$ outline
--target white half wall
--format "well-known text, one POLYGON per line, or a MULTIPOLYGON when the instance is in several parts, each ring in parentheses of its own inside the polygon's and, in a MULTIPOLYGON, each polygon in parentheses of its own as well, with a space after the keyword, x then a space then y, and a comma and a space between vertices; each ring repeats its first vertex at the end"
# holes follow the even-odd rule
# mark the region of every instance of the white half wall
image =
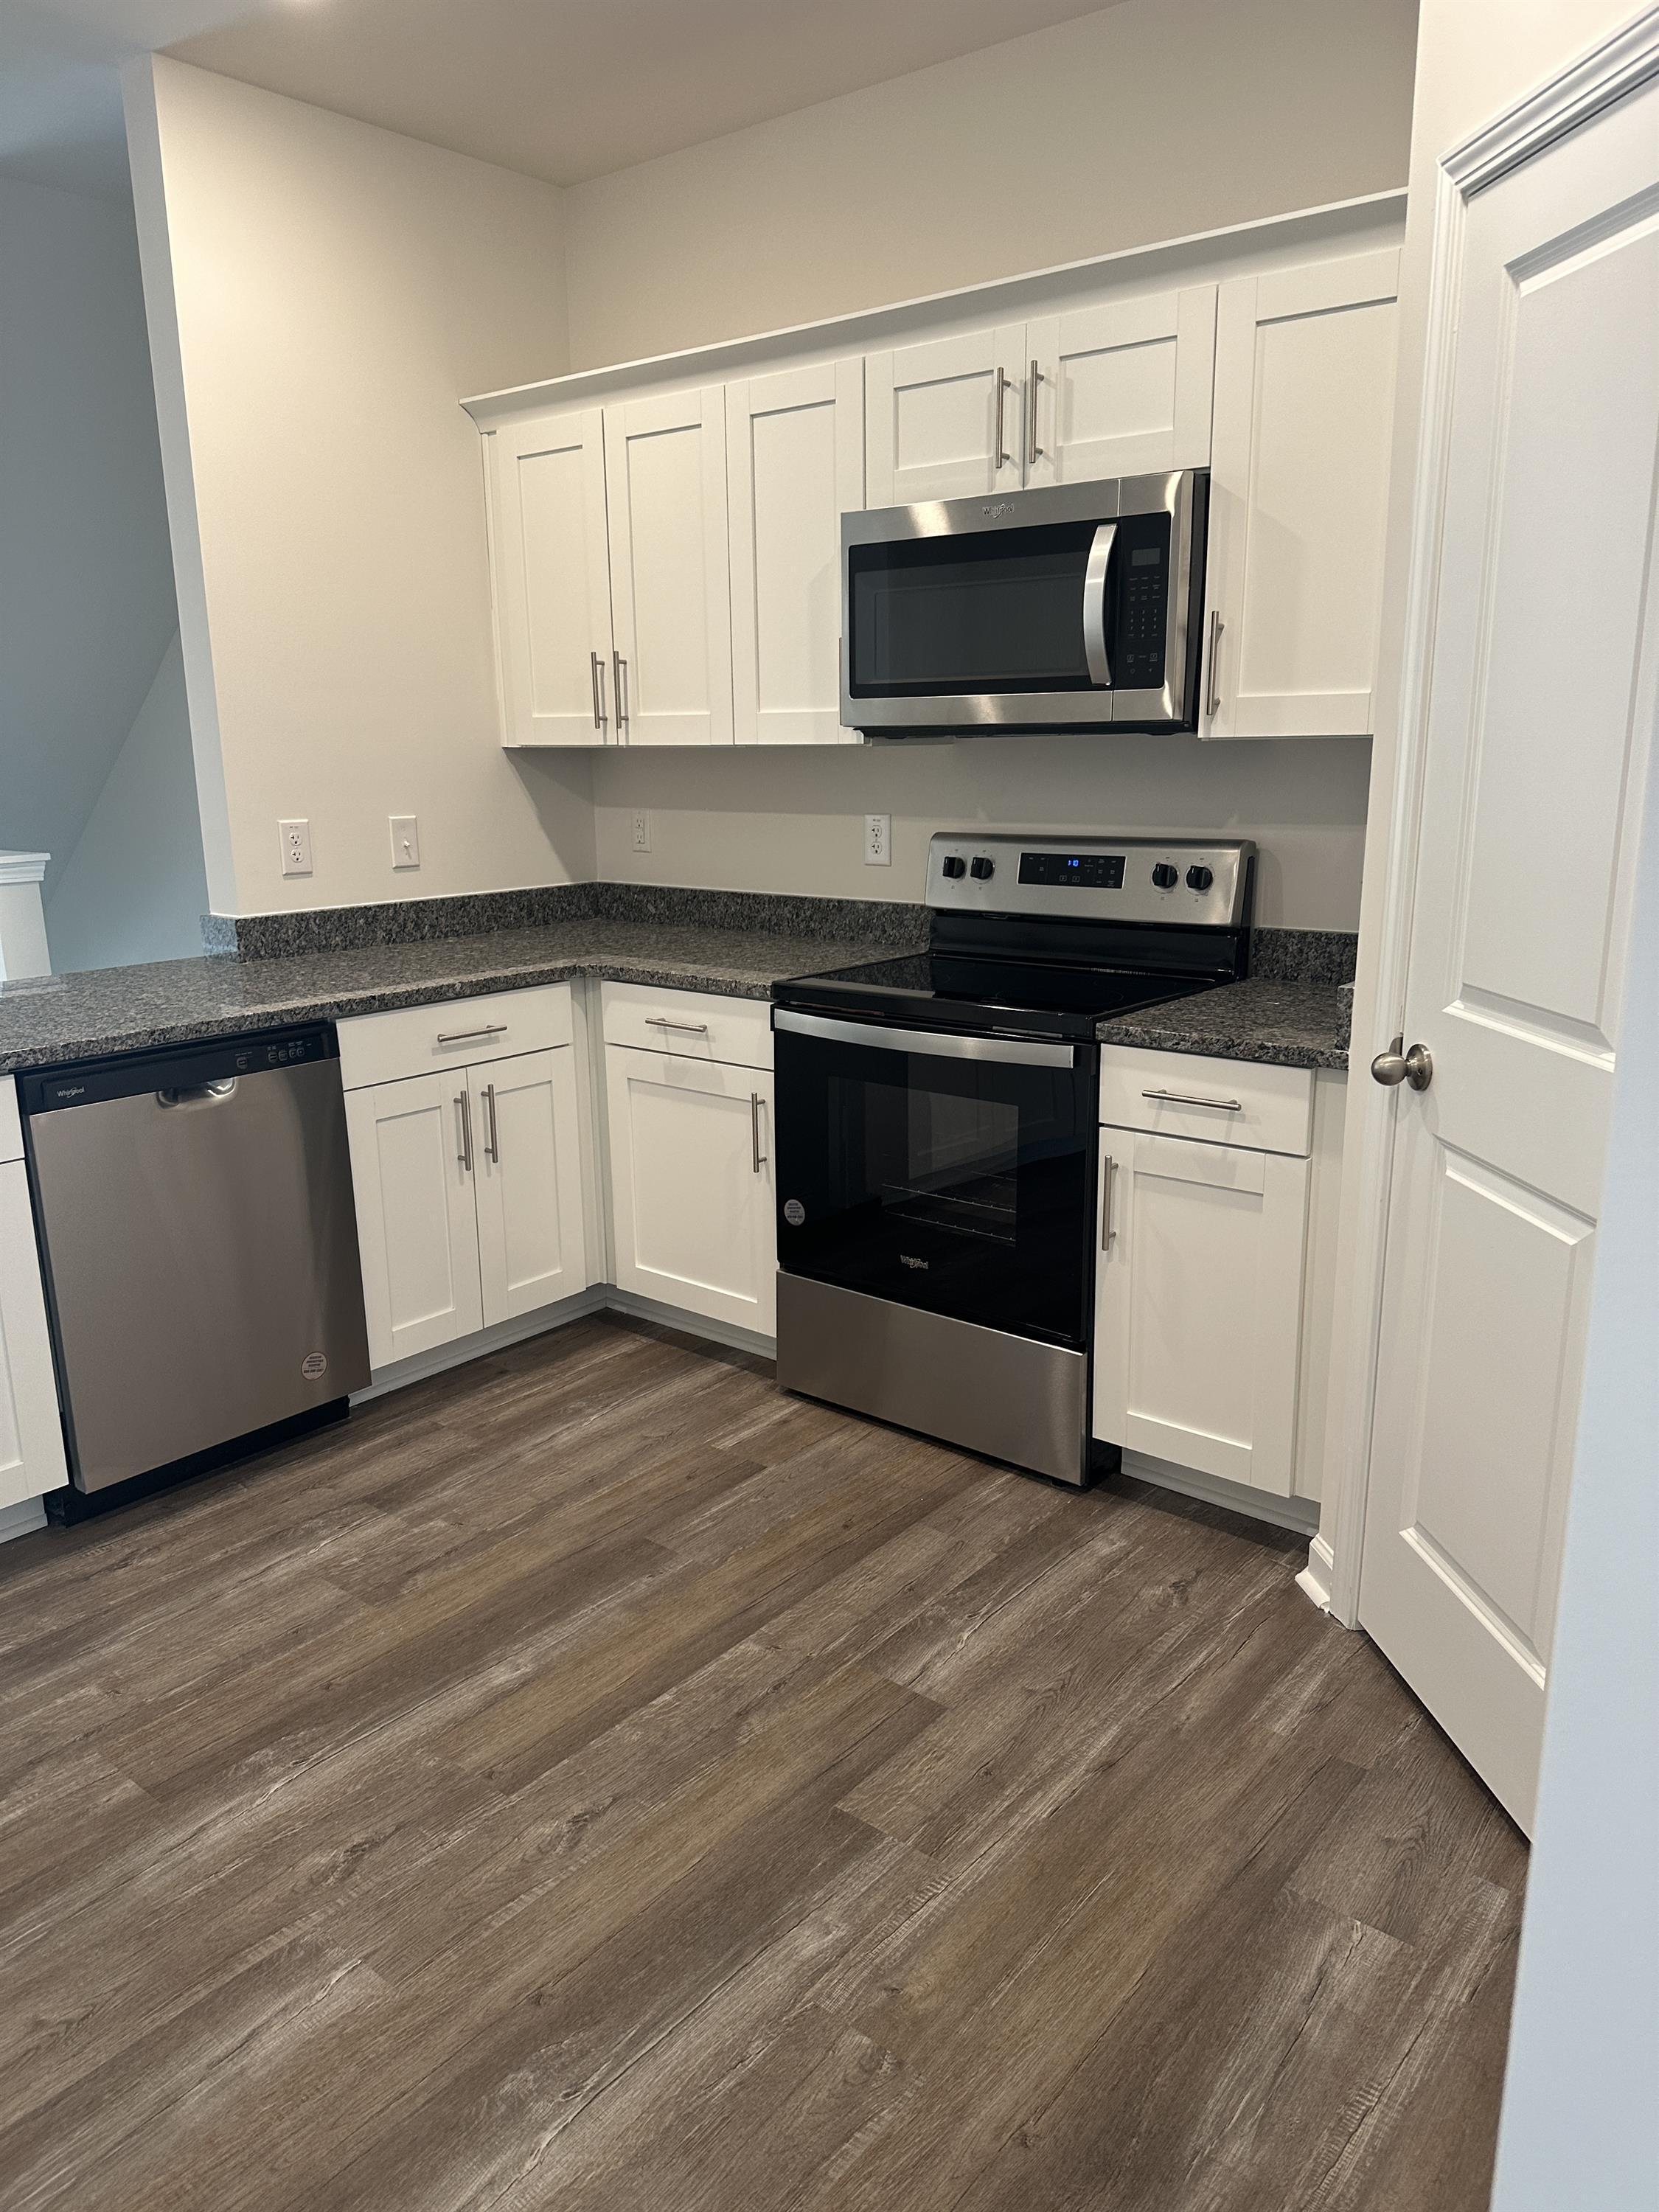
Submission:
POLYGON ((896 78, 573 187, 568 194, 571 366, 589 368, 823 318, 1400 185, 1405 174, 1410 127, 1415 0, 1121 0, 1121 5, 896 78))
POLYGON ((903 900, 922 898, 927 840, 935 830, 983 826, 1067 831, 1255 836, 1260 842, 1255 919, 1270 926, 1353 930, 1358 922, 1370 748, 1369 740, 1269 741, 1212 745, 1193 737, 977 738, 939 745, 612 751, 595 760, 593 780, 598 864, 603 878, 903 900), (873 811, 892 815, 892 865, 868 867, 862 861, 864 815, 873 811), (632 849, 632 812, 650 811, 651 852, 632 849))
POLYGON ((137 245, 130 209, 0 175, 0 846, 52 853, 46 890, 73 845, 140 707, 176 621, 168 533, 137 245))
POLYGON ((181 651, 176 634, 76 844, 58 877, 46 905, 46 921, 54 969, 59 972, 200 955, 207 890, 181 651))
POLYGON ((179 580, 180 628, 202 790, 208 884, 214 911, 267 911, 557 882, 592 873, 586 762, 517 762, 498 743, 480 444, 459 395, 559 370, 567 363, 562 194, 543 183, 158 57, 129 64, 125 82, 135 192, 179 580), (277 823, 292 817, 310 821, 313 872, 283 878, 277 823), (422 868, 393 874, 388 817, 412 813, 421 821, 422 868))

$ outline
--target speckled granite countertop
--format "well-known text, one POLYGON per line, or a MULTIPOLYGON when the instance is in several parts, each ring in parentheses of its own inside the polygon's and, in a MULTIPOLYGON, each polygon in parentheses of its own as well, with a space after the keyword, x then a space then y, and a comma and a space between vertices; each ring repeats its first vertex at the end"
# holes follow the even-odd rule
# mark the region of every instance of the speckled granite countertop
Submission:
POLYGON ((1102 1042, 1294 1067, 1346 1070, 1352 1006, 1351 988, 1333 983, 1255 977, 1194 994, 1174 1003, 1103 1022, 1097 1031, 1102 1042))
POLYGON ((216 957, 102 969, 0 985, 0 1073, 301 1020, 337 1018, 586 976, 765 1000, 774 981, 876 957, 884 948, 870 943, 753 930, 600 920, 579 921, 473 936, 248 960, 216 957))

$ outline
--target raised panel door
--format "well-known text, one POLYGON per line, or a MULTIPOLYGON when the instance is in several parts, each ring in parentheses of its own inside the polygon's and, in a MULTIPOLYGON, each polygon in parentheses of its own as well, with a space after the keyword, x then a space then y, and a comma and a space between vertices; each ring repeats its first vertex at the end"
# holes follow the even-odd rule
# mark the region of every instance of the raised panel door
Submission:
POLYGON ((491 1062, 469 1069, 475 1158, 474 1178, 484 1323, 491 1325, 533 1310, 586 1288, 574 1049, 566 1046, 491 1062))
POLYGON ((458 1070, 361 1089, 347 1095, 346 1107, 371 1358, 375 1369, 439 1346, 479 1329, 483 1318, 473 1180, 477 1135, 465 1070, 458 1070))
POLYGON ((840 516, 863 505, 864 453, 863 362, 856 358, 737 382, 726 387, 734 724, 738 743, 813 744, 841 742, 839 647, 841 622, 840 516))
POLYGON ((614 740, 615 723, 611 696, 612 637, 602 416, 596 409, 542 416, 502 427, 485 443, 490 473, 492 551, 501 690, 506 741, 510 745, 595 745, 614 740))
POLYGON ((629 745, 726 744, 732 740, 731 630, 724 391, 713 386, 671 396, 616 403, 604 410, 615 652, 613 707, 621 742, 629 745))
POLYGON ((1292 1489, 1309 1164, 1304 1159, 1108 1127, 1101 1133, 1102 1237, 1097 1284, 1095 1437, 1175 1464, 1285 1497, 1292 1489))
POLYGON ((775 1331, 775 1223, 774 1211, 772 1078, 769 1071, 682 1060, 673 1055, 612 1046, 605 1053, 616 1280, 623 1288, 767 1336, 775 1331))
POLYGON ((1210 521, 1203 736, 1229 738, 1365 735, 1371 731, 1390 446, 1397 315, 1398 252, 1389 250, 1229 281, 1220 287, 1217 331, 1210 521))

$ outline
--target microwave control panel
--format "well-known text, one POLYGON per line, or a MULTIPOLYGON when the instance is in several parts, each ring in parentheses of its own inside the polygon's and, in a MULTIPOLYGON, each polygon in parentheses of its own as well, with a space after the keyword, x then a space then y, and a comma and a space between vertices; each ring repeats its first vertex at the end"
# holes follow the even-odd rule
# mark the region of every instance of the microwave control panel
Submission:
POLYGON ((1170 590, 1170 518, 1168 514, 1128 515, 1120 520, 1115 554, 1115 617, 1111 672, 1115 690, 1156 690, 1164 685, 1170 590))

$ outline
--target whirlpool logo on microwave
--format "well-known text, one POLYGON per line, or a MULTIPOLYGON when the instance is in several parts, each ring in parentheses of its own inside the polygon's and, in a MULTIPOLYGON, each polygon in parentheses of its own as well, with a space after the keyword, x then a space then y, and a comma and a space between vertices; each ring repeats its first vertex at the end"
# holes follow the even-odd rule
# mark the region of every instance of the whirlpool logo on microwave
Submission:
POLYGON ((927 1270, 931 1263, 926 1259, 919 1256, 900 1252, 898 1255, 902 1264, 911 1270, 927 1270))
POLYGON ((1003 501, 986 504, 982 507, 982 516, 986 519, 996 519, 1016 512, 1014 501, 1003 501))

